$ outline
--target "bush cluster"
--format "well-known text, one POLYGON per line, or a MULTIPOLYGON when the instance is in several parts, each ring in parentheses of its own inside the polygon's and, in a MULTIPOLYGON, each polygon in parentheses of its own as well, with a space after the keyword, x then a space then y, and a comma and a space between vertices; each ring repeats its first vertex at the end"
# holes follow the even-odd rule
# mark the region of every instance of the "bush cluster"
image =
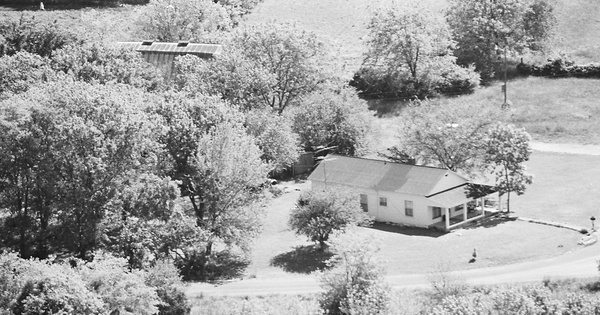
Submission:
POLYGON ((130 270, 125 260, 102 254, 98 255, 92 263, 74 259, 62 262, 20 259, 16 254, 0 254, 0 314, 117 314, 125 312, 129 314, 155 314, 184 315, 190 312, 189 303, 180 288, 181 281, 173 264, 161 263, 147 271, 141 270, 130 270))
POLYGON ((381 69, 365 67, 356 72, 349 84, 358 90, 361 97, 365 99, 402 99, 406 100, 419 99, 423 99, 443 95, 459 95, 472 93, 480 84, 480 76, 471 68, 464 68, 454 64, 450 64, 439 70, 437 75, 431 75, 417 80, 407 75, 401 75, 390 73, 381 69))
POLYGON ((564 56, 550 59, 545 63, 537 65, 533 64, 533 65, 522 63, 517 66, 517 70, 524 75, 528 75, 546 77, 558 77, 563 78, 563 77, 586 78, 600 78, 600 64, 594 63, 583 65, 578 65, 564 56))
POLYGON ((458 295, 451 295, 444 298, 436 305, 431 306, 427 312, 431 314, 459 314, 464 315, 489 314, 597 314, 600 309, 600 301, 597 297, 576 293, 570 293, 564 298, 557 297, 549 287, 542 285, 520 286, 513 285, 494 288, 480 288, 458 295))
POLYGON ((23 51, 38 55, 42 57, 50 57, 54 51, 73 43, 77 42, 77 37, 71 32, 63 28, 59 27, 57 23, 40 23, 32 17, 30 18, 22 16, 19 21, 12 21, 0 23, 0 57, 7 55, 11 56, 21 51, 23 51))

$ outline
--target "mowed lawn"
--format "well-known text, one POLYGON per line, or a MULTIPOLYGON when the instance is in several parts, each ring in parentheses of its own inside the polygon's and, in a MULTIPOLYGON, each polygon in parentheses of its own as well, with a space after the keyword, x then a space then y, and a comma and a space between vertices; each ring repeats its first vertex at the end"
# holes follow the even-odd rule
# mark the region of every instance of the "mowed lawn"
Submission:
MULTIPOLYGON (((442 265, 458 270, 501 265, 556 256, 576 249, 581 234, 571 230, 519 221, 510 221, 497 219, 485 225, 473 226, 445 234, 422 229, 406 228, 377 224, 372 228, 364 228, 360 230, 367 237, 380 238, 382 249, 379 255, 385 262, 387 274, 420 273, 434 272, 442 265), (474 248, 478 249, 478 260, 474 263, 469 263, 474 248)), ((252 255, 252 262, 246 273, 246 277, 273 278, 291 274, 307 274, 323 266, 323 262, 328 256, 312 249, 312 243, 305 237, 295 235, 287 225, 289 214, 301 192, 311 188, 308 182, 297 183, 283 182, 281 187, 285 187, 288 192, 270 202, 267 208, 267 213, 263 234, 256 240, 252 255)), ((532 200, 541 199, 534 189, 528 197, 532 200)), ((518 215, 521 211, 521 203, 514 208, 518 215)))
POLYGON ((600 156, 534 152, 530 161, 526 163, 529 171, 535 175, 534 183, 528 187, 524 195, 513 198, 512 208, 516 215, 568 223, 589 228, 591 227, 590 217, 594 216, 600 219, 600 156))

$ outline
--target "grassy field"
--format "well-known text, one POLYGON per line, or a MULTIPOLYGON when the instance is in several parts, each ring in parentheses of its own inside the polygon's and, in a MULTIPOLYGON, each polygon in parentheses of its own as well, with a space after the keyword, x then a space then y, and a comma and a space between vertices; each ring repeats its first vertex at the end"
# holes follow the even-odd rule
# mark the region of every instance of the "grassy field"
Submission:
MULTIPOLYGON (((368 32, 366 28, 371 16, 376 10, 394 5, 404 6, 412 0, 375 0, 371 1, 351 0, 304 0, 294 1, 264 0, 247 19, 247 23, 257 23, 271 20, 286 21, 293 21, 304 27, 317 33, 328 41, 338 45, 348 73, 352 73, 360 66, 365 50, 364 40, 368 32)), ((579 62, 584 63, 596 61, 600 62, 600 32, 600 8, 595 1, 579 0, 558 0, 554 2, 557 19, 556 34, 552 44, 555 53, 562 52, 570 54, 579 62)), ((433 12, 439 12, 446 7, 448 2, 441 0, 418 1, 433 12)))
MULTIPOLYGON (((512 80, 508 85, 508 98, 512 103, 508 122, 525 128, 536 141, 565 143, 600 144, 600 108, 597 103, 600 98, 600 80, 590 79, 549 79, 530 77, 530 78, 512 80)), ((461 97, 457 99, 445 99, 446 103, 459 102, 480 102, 499 105, 504 101, 499 83, 489 87, 481 88, 471 95, 461 97)))
POLYGON ((17 21, 22 18, 29 19, 33 17, 35 21, 39 22, 56 23, 75 33, 95 41, 101 40, 109 42, 128 41, 137 40, 134 34, 136 20, 140 17, 141 6, 133 6, 127 5, 123 7, 111 8, 99 8, 87 7, 76 9, 60 9, 54 10, 51 4, 45 3, 46 11, 41 11, 37 10, 37 6, 29 7, 13 8, 0 6, 0 21, 17 21))

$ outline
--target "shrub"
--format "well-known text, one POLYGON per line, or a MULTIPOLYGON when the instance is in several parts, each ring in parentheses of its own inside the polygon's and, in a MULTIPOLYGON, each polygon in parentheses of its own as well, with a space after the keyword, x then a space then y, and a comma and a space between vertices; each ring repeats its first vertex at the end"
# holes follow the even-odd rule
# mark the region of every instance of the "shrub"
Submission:
POLYGON ((524 291, 525 291, 526 295, 532 299, 535 305, 537 311, 541 314, 559 314, 561 307, 561 302, 553 298, 551 290, 547 286, 541 285, 536 285, 534 286, 526 287, 524 291))
POLYGON ((101 253, 96 253, 93 262, 81 265, 79 271, 82 278, 86 280, 87 286, 90 291, 96 294, 104 301, 107 313, 120 312, 129 312, 133 314, 146 315, 157 314, 160 301, 154 288, 145 283, 146 272, 139 270, 133 270, 129 271, 126 260, 122 258, 115 258, 109 255, 101 253))
POLYGON ((163 304, 158 305, 159 315, 185 315, 190 314, 191 306, 182 289, 183 283, 176 267, 171 262, 162 260, 156 263, 153 267, 149 269, 146 278, 146 284, 155 288, 158 296, 163 304))
POLYGON ((515 287, 493 291, 490 296, 493 309, 504 314, 535 314, 539 312, 533 299, 524 291, 515 287))
POLYGON ((480 75, 471 67, 465 68, 448 61, 438 63, 438 65, 428 71, 428 75, 418 79, 411 78, 407 73, 401 73, 393 74, 378 68, 363 67, 355 73, 349 84, 357 89, 361 97, 365 99, 390 99, 390 98, 407 100, 416 99, 423 99, 433 97, 440 95, 450 95, 452 96, 472 93, 480 84, 480 75))
POLYGON ((16 300, 25 284, 25 280, 23 277, 26 273, 29 266, 28 261, 22 260, 14 253, 9 253, 0 255, 0 314, 9 314, 10 310, 16 302, 16 300))
POLYGON ((309 237, 311 241, 318 242, 321 249, 325 249, 325 243, 329 238, 330 234, 336 231, 342 231, 354 225, 365 224, 370 224, 370 217, 361 209, 357 195, 350 193, 345 193, 338 190, 330 189, 326 189, 322 191, 316 190, 312 190, 300 196, 297 205, 291 212, 288 224, 298 235, 305 235, 309 237))
POLYGON ((488 314, 489 307, 482 299, 482 295, 479 294, 475 295, 466 295, 462 296, 452 295, 446 297, 437 305, 433 306, 430 313, 433 315, 471 315, 488 314))
POLYGON ((41 23, 35 20, 33 15, 30 19, 23 15, 19 21, 11 21, 0 24, 0 57, 7 55, 11 56, 21 51, 27 52, 38 55, 42 57, 51 57, 55 51, 71 43, 75 43, 77 39, 74 34, 64 29, 59 27, 57 23, 41 23))
POLYGON ((329 314, 385 314, 389 308, 390 302, 390 287, 383 281, 383 269, 381 263, 373 255, 380 250, 378 240, 370 236, 360 235, 358 230, 351 229, 345 233, 335 235, 332 240, 331 250, 334 254, 327 264, 333 268, 324 273, 321 280, 325 291, 320 298, 320 306, 329 314))
POLYGON ((52 58, 51 65, 54 70, 62 72, 71 76, 76 80, 78 80, 90 83, 95 82, 102 84, 111 83, 122 83, 145 89, 151 91, 160 89, 163 83, 163 78, 160 72, 150 64, 144 61, 141 55, 137 52, 121 47, 111 47, 100 44, 85 44, 83 45, 70 45, 55 52, 55 54, 52 58))
POLYGON ((584 296, 586 295, 571 293, 573 294, 569 294, 563 304, 562 314, 565 315, 595 314, 600 314, 600 300, 596 297, 584 296))
POLYGON ((18 280, 14 282, 19 287, 20 294, 13 305, 12 310, 13 314, 103 314, 105 305, 101 299, 86 288, 86 284, 76 270, 72 269, 67 265, 59 264, 48 264, 37 260, 25 261, 22 260, 19 264, 25 267, 24 273, 14 273, 18 280))
POLYGON ((566 56, 562 55, 557 57, 548 59, 547 63, 539 64, 528 64, 522 63, 517 66, 517 70, 524 75, 529 75, 546 77, 557 78, 571 77, 578 78, 600 78, 600 64, 596 63, 593 63, 585 65, 578 65, 576 64, 566 56))
POLYGON ((434 272, 429 275, 429 281, 433 288, 434 289, 433 298, 441 301, 446 298, 452 296, 459 296, 464 294, 467 290, 467 286, 464 280, 457 276, 451 274, 451 270, 449 266, 443 265, 439 265, 434 272))
POLYGON ((391 288, 387 284, 380 281, 376 281, 365 288, 354 286, 347 289, 347 295, 340 304, 340 309, 344 314, 361 315, 369 315, 386 314, 389 309, 391 294, 391 288))
POLYGON ((22 51, 10 56, 0 57, 0 95, 7 93, 19 93, 27 91, 31 85, 48 80, 54 75, 48 64, 48 60, 37 55, 22 51))

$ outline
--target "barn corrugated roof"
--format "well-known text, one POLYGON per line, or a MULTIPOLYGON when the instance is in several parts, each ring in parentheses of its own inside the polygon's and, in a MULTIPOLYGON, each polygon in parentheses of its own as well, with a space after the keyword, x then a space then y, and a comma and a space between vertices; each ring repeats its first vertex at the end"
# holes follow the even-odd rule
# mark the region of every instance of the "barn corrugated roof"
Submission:
POLYGON ((345 185, 355 187, 395 192, 414 195, 428 196, 469 183, 467 179, 452 171, 446 169, 389 162, 369 159, 348 157, 337 155, 328 155, 311 174, 308 179, 314 181, 324 181, 328 183, 345 185))
POLYGON ((211 57, 220 54, 223 49, 221 45, 215 44, 184 43, 150 42, 120 42, 119 45, 124 47, 128 47, 142 53, 169 53, 181 55, 188 54, 196 55, 202 57, 211 57))

